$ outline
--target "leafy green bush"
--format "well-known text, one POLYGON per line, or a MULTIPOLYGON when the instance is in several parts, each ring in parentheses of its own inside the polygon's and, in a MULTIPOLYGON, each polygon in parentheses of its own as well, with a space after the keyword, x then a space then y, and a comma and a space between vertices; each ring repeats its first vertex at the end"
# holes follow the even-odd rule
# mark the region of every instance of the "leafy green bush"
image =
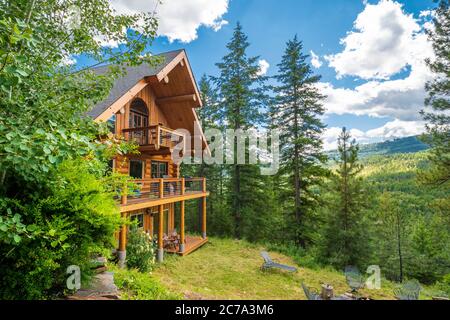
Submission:
POLYGON ((142 273, 137 270, 122 269, 113 269, 114 273, 114 279, 115 283, 121 292, 121 298, 125 300, 181 300, 181 296, 170 292, 158 282, 159 281, 151 276, 152 275, 142 273))
POLYGON ((52 182, 42 196, 20 201, 3 199, 0 203, 0 239, 1 243, 0 250, 0 282, 2 286, 0 293, 0 299, 45 299, 64 292, 67 277, 66 270, 70 265, 78 265, 81 270, 82 281, 87 281, 90 275, 91 259, 95 254, 107 254, 113 247, 114 233, 121 224, 121 218, 116 204, 103 179, 90 172, 93 164, 85 160, 65 161, 51 172, 52 182))
POLYGON ((155 263, 155 251, 153 242, 151 238, 148 234, 134 226, 132 226, 129 233, 128 237, 127 248, 127 267, 133 269, 137 269, 141 272, 147 272, 151 271, 155 263))

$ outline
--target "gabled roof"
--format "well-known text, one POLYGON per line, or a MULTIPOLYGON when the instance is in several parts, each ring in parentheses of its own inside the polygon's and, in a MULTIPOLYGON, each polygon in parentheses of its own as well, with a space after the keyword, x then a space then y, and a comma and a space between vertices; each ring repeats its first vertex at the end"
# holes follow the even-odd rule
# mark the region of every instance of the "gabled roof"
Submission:
MULTIPOLYGON (((116 80, 108 97, 103 101, 98 104, 87 114, 95 119, 101 115, 112 105, 123 96, 138 84, 142 79, 154 76, 157 76, 175 60, 184 50, 178 50, 159 54, 158 57, 163 57, 163 61, 160 65, 151 67, 147 63, 136 67, 128 67, 126 71, 127 71, 125 76, 116 80)), ((98 67, 93 69, 94 73, 101 75, 107 74, 109 71, 109 65, 98 67)))
MULTIPOLYGON (((156 99, 156 102, 164 113, 169 113, 172 115, 168 117, 169 126, 174 129, 186 129, 191 133, 194 140, 200 138, 202 142, 203 148, 209 149, 195 110, 195 108, 203 106, 196 82, 185 51, 183 50, 178 50, 160 54, 157 56, 163 57, 163 62, 159 66, 152 67, 147 64, 143 64, 136 67, 128 67, 125 75, 121 78, 116 80, 108 97, 103 101, 97 104, 88 114, 97 121, 107 121, 110 117, 116 113, 135 97, 138 93, 146 87, 150 85, 156 99), (196 131, 200 133, 200 136, 195 136, 196 131)), ((102 66, 92 70, 99 75, 106 75, 109 71, 109 66, 102 66)))

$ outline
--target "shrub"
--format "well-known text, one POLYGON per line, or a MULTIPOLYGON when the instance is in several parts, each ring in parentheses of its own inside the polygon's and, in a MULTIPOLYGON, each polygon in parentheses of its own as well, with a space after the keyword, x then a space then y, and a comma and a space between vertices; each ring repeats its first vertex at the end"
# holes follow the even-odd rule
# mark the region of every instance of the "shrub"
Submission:
POLYGON ((172 293, 159 283, 157 279, 153 278, 151 275, 142 273, 137 270, 117 269, 114 270, 114 279, 115 283, 121 292, 121 298, 125 300, 180 300, 182 296, 172 293))
POLYGON ((70 265, 78 265, 81 270, 82 281, 87 282, 91 272, 91 258, 97 254, 107 254, 113 247, 114 233, 121 224, 120 214, 111 194, 107 191, 103 179, 91 173, 91 163, 85 160, 66 161, 53 170, 51 182, 41 197, 14 201, 3 199, 0 203, 0 216, 5 227, 0 227, 0 282, 2 286, 0 293, 0 299, 45 299, 64 293, 67 276, 66 271, 70 265), (4 222, 11 219, 15 224, 4 222), (14 233, 12 238, 6 235, 14 233))
POLYGON ((133 269, 137 269, 141 272, 147 272, 151 271, 155 263, 155 251, 153 242, 150 236, 143 231, 139 229, 135 226, 132 226, 129 233, 127 245, 127 267, 133 269))

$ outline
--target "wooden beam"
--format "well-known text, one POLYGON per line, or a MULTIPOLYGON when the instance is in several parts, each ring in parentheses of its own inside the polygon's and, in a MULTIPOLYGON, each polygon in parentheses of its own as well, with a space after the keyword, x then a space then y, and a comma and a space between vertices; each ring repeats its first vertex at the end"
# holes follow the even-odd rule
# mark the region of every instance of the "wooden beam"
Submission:
POLYGON ((181 196, 152 200, 144 201, 133 204, 129 204, 125 206, 121 206, 120 209, 121 212, 129 212, 141 210, 161 205, 183 201, 187 201, 201 198, 209 196, 210 194, 209 192, 205 193, 199 192, 200 193, 188 194, 183 195, 185 196, 181 196))
POLYGON ((169 97, 162 98, 156 99, 156 103, 157 105, 162 104, 174 103, 189 102, 196 102, 197 100, 197 98, 195 94, 187 94, 189 95, 184 95, 169 97))
POLYGON ((205 239, 207 238, 206 233, 206 221, 207 223, 206 214, 206 197, 203 197, 202 202, 202 238, 205 239))
POLYGON ((181 209, 181 215, 180 213, 181 218, 180 227, 180 245, 179 249, 180 253, 183 253, 185 250, 185 201, 181 201, 180 205, 181 209))
POLYGON ((105 122, 108 120, 130 101, 132 99, 149 84, 145 79, 144 79, 140 81, 131 89, 116 101, 106 110, 94 120, 97 122, 105 122))
POLYGON ((159 209, 158 211, 159 215, 159 219, 158 238, 158 253, 157 258, 158 256, 158 262, 163 262, 164 250, 163 237, 164 219, 164 215, 163 213, 164 207, 163 205, 159 205, 159 209))

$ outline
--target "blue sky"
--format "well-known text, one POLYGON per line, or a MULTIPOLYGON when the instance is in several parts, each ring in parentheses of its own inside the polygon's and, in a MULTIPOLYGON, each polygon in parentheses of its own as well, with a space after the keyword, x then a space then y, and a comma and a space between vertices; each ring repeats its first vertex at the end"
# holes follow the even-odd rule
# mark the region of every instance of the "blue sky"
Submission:
MULTIPOLYGON (((218 72, 215 65, 226 53, 226 44, 232 36, 233 29, 238 21, 242 24, 251 44, 249 54, 256 55, 269 64, 267 75, 275 75, 286 41, 296 34, 303 41, 305 53, 317 55, 314 71, 322 76, 321 88, 328 98, 325 104, 327 111, 323 121, 330 127, 324 137, 326 148, 332 148, 340 127, 347 126, 361 143, 378 141, 421 133, 424 125, 417 113, 423 106, 424 91, 423 86, 432 76, 423 64, 423 60, 433 51, 422 30, 430 18, 427 11, 433 7, 432 0, 277 0, 167 0, 157 9, 161 22, 160 37, 156 39, 151 52, 155 53, 182 48, 186 49, 197 80, 204 74, 214 75, 218 72)), ((120 13, 147 10, 153 0, 111 0, 120 13)))

